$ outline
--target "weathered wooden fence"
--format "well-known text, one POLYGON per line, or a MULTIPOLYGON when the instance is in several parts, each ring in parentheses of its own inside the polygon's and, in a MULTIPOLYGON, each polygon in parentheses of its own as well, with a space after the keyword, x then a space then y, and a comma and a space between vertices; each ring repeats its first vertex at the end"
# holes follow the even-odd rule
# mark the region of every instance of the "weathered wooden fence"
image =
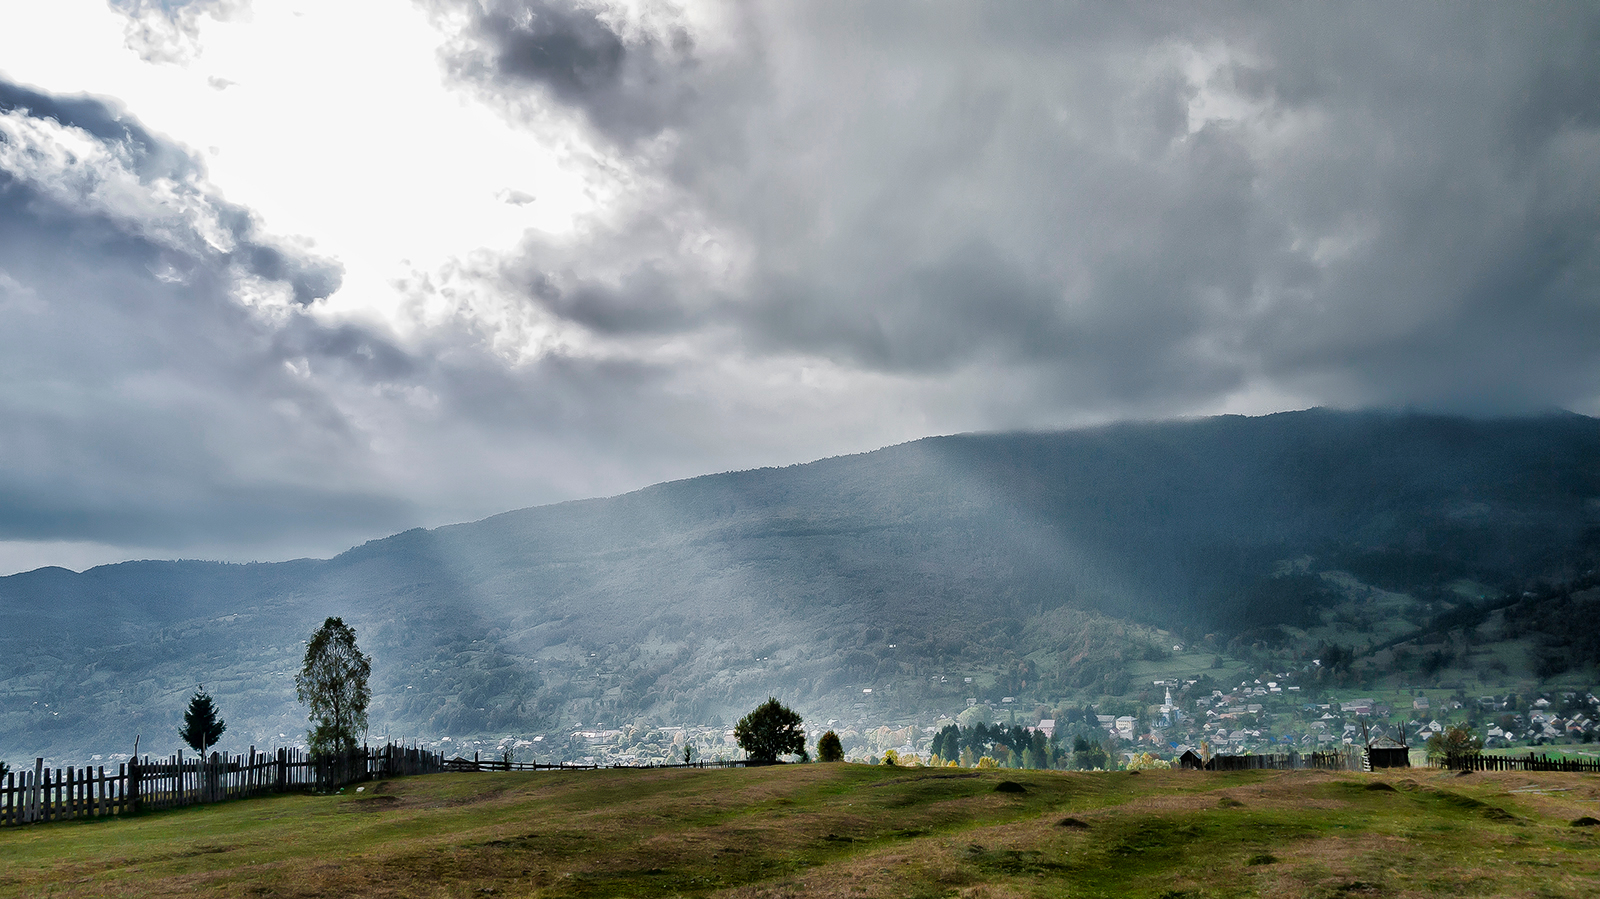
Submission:
POLYGON ((0 826, 116 815, 210 803, 265 794, 304 790, 330 790, 369 779, 448 771, 442 754, 392 744, 379 748, 364 747, 351 753, 314 759, 301 749, 280 749, 273 753, 258 753, 253 746, 247 755, 229 757, 214 752, 209 758, 174 756, 155 762, 146 757, 118 765, 113 774, 104 767, 48 769, 39 758, 32 771, 9 772, 0 787, 0 826))
POLYGON ((1213 771, 1322 769, 1327 770, 1362 770, 1363 763, 1360 752, 1327 751, 1302 754, 1293 752, 1285 754, 1224 755, 1215 756, 1205 762, 1204 769, 1213 771))
POLYGON ((519 763, 502 758, 446 758, 440 753, 391 744, 378 749, 364 747, 350 754, 314 759, 302 749, 280 749, 273 753, 259 753, 253 746, 245 756, 225 756, 215 753, 205 759, 179 754, 156 762, 147 757, 121 764, 109 774, 104 767, 48 769, 40 758, 32 771, 10 772, 0 786, 0 826, 125 814, 136 811, 168 809, 273 793, 309 790, 328 791, 370 779, 444 772, 594 770, 604 768, 710 768, 746 766, 745 760, 639 765, 602 765, 519 763))
POLYGON ((1438 766, 1449 770, 1466 771, 1528 771, 1600 773, 1600 759, 1576 759, 1568 757, 1530 754, 1518 757, 1465 753, 1447 755, 1435 761, 1438 766))
POLYGON ((444 770, 462 772, 588 770, 611 769, 633 769, 688 768, 692 769, 746 767, 754 766, 747 760, 716 760, 708 762, 626 764, 609 765, 566 763, 551 764, 543 763, 519 763, 500 758, 483 759, 476 752, 474 758, 456 757, 443 762, 444 770))

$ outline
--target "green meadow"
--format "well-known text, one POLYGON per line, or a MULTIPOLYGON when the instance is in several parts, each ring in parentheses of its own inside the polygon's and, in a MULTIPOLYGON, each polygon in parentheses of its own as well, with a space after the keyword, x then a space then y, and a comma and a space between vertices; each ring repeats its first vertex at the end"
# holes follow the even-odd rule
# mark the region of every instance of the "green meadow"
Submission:
POLYGON ((1600 896, 1600 827, 1573 823, 1600 816, 1600 777, 1571 774, 1456 774, 1424 769, 1375 774, 1304 772, 1203 773, 1174 771, 1079 773, 816 764, 728 770, 611 770, 553 773, 447 774, 379 782, 331 796, 290 795, 107 820, 0 830, 0 896, 509 897, 1109 897, 1600 896))

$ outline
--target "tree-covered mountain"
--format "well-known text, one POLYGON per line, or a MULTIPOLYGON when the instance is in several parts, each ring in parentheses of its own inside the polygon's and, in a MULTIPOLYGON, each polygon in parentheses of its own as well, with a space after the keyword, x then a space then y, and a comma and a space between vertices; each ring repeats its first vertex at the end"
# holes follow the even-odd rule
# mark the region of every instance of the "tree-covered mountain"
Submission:
MULTIPOLYGON (((663 724, 731 721, 770 693, 814 719, 961 707, 964 697, 987 691, 1047 703, 1082 693, 1123 693, 1131 664, 1169 654, 1174 641, 1227 650, 1292 637, 1314 639, 1363 596, 1399 597, 1395 613, 1416 627, 1489 613, 1485 607, 1590 575, 1600 554, 1600 421, 1567 413, 1512 421, 1315 410, 1266 416, 1129 424, 1063 432, 947 436, 799 466, 710 475, 612 497, 519 510, 469 524, 404 532, 328 559, 245 565, 192 562, 132 562, 76 573, 50 568, 0 579, 0 757, 128 751, 137 732, 150 749, 174 748, 184 702, 204 682, 239 746, 277 744, 304 734, 304 711, 293 700, 293 675, 310 632, 328 615, 342 615, 374 658, 372 724, 379 735, 428 738, 479 733, 557 734, 579 722, 653 720, 663 724)), ((1587 642, 1557 645, 1555 668, 1592 665, 1587 642)), ((1533 604, 1519 619, 1541 634, 1557 626, 1533 604)))

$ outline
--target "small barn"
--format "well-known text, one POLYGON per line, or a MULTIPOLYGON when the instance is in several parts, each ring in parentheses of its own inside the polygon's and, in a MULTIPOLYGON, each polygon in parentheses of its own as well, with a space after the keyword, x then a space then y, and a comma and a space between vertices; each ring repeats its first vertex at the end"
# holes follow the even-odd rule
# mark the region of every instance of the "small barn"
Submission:
POLYGON ((1205 766, 1201 757, 1192 750, 1186 750, 1177 760, 1178 764, 1177 767, 1186 770, 1203 770, 1205 766))
POLYGON ((1366 748, 1366 752, 1370 769, 1375 770, 1385 768, 1409 768, 1409 748, 1404 744, 1386 736, 1371 741, 1366 748))

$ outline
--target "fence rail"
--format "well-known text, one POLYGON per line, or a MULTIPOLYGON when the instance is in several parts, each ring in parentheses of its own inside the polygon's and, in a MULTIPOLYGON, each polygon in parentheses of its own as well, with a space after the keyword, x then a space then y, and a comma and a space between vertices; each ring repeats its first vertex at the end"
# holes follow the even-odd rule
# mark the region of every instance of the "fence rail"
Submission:
POLYGON ((1319 769, 1324 770, 1363 770, 1363 760, 1359 753, 1329 751, 1325 752, 1241 755, 1217 755, 1203 763, 1204 770, 1218 771, 1319 769))
POLYGON ((328 790, 371 779, 444 772, 593 770, 607 768, 719 768, 747 766, 744 760, 641 765, 557 764, 517 763, 501 758, 446 758, 441 754, 391 743, 381 748, 364 747, 349 754, 314 759, 302 749, 279 749, 272 753, 258 752, 253 746, 245 756, 226 756, 214 752, 208 759, 180 754, 153 762, 148 756, 119 765, 109 774, 105 767, 48 769, 39 758, 32 771, 10 772, 0 786, 0 826, 127 814, 136 811, 169 809, 289 791, 328 790))
POLYGON ((0 826, 127 814, 138 811, 168 809, 260 795, 312 789, 329 790, 365 780, 450 770, 441 754, 390 744, 380 748, 365 747, 350 753, 314 759, 303 750, 280 749, 273 753, 259 753, 253 746, 247 755, 227 756, 214 752, 209 758, 174 756, 154 762, 148 757, 128 761, 109 774, 105 767, 49 769, 38 759, 32 771, 9 772, 0 786, 0 826))
POLYGON ((594 770, 609 769, 688 769, 752 767, 758 764, 743 760, 717 760, 708 762, 630 764, 614 764, 610 765, 594 764, 562 763, 557 764, 508 762, 502 758, 481 759, 477 755, 472 759, 458 757, 443 761, 443 770, 458 772, 594 770))
POLYGON ((1558 756, 1529 754, 1525 756, 1498 756, 1475 753, 1449 754, 1437 761, 1438 766, 1449 770, 1466 771, 1523 771, 1600 773, 1600 759, 1589 760, 1558 756))

